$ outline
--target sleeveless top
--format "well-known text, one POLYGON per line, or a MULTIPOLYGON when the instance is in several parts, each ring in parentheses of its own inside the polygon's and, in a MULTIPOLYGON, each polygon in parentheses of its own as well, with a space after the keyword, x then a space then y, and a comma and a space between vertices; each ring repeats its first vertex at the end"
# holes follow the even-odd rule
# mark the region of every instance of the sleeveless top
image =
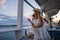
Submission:
POLYGON ((32 23, 36 26, 38 26, 39 23, 40 25, 40 23, 39 19, 34 19, 36 20, 32 20, 32 23))

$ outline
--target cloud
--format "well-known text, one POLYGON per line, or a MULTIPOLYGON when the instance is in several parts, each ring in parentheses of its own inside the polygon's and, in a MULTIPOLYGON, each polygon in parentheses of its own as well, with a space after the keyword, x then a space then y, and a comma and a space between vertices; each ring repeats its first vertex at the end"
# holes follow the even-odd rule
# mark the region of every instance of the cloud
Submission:
POLYGON ((0 4, 4 10, 5 8, 6 10, 6 5, 5 7, 6 0, 0 0, 0 4))

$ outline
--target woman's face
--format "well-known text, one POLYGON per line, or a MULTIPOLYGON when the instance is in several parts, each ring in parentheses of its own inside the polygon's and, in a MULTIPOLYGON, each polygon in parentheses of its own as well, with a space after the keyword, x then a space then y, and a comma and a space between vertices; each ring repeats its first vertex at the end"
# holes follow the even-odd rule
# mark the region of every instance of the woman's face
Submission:
POLYGON ((39 16, 35 13, 34 12, 35 16, 34 18, 37 19, 38 17, 39 16))
POLYGON ((35 18, 38 18, 38 15, 40 15, 38 11, 34 10, 35 18))

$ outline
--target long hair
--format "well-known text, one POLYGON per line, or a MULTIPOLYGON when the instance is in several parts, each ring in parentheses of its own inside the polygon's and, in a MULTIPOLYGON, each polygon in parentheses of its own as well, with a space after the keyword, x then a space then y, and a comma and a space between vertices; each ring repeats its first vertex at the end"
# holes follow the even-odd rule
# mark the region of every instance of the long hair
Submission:
POLYGON ((41 20, 42 16, 41 17, 41 12, 38 12, 38 19, 41 20))
POLYGON ((42 18, 40 11, 38 14, 38 19, 39 19, 41 23, 40 24, 42 28, 43 26, 43 16, 42 18))
POLYGON ((37 15, 36 15, 40 21, 40 27, 44 26, 43 25, 43 19, 41 15, 41 10, 37 9, 32 10, 35 12, 36 12, 37 15))
POLYGON ((40 9, 37 8, 32 11, 36 11, 38 16, 39 21, 41 17, 42 17, 41 14, 42 13, 40 9))

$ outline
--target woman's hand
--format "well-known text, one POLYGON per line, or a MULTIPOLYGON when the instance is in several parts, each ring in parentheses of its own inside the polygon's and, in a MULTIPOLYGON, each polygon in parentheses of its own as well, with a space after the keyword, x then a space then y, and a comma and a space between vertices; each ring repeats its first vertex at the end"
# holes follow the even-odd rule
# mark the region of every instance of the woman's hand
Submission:
POLYGON ((31 20, 32 19, 28 18, 28 21, 31 22, 31 20))
POLYGON ((28 20, 32 25, 34 25, 29 17, 28 20))

